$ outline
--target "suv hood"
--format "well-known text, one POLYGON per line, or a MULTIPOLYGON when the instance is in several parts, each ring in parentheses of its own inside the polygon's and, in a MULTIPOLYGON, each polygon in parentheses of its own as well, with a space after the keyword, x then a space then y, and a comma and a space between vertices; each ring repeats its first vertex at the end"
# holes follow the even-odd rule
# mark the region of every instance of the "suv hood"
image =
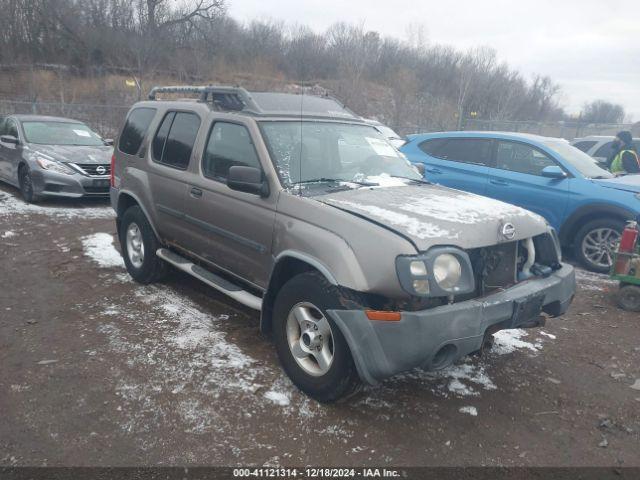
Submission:
POLYGON ((111 155, 113 151, 113 147, 107 146, 83 146, 61 145, 32 145, 29 146, 30 151, 34 153, 40 153, 53 159, 60 162, 67 163, 94 164, 106 164, 110 163, 111 155))
POLYGON ((434 185, 418 185, 413 186, 378 188, 363 188, 332 193, 313 198, 319 201, 386 227, 410 239, 421 252, 435 245, 453 245, 465 249, 482 247, 532 237, 547 231, 547 224, 543 218, 527 210, 495 200, 469 193, 434 185), (510 223, 515 227, 515 235, 509 239, 502 234, 503 225, 510 223))
POLYGON ((640 193, 640 174, 635 174, 633 175, 627 175, 613 178, 609 179, 592 179, 593 182, 604 187, 627 191, 631 192, 640 193))

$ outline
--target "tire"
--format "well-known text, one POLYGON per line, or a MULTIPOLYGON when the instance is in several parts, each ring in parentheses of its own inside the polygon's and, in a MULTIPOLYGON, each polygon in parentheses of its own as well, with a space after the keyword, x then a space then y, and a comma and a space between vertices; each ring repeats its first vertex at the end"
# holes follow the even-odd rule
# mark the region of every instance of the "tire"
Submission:
POLYGON ((36 203, 41 200, 40 196, 34 193, 33 178, 32 180, 30 169, 25 165, 21 165, 18 172, 19 186, 20 191, 23 198, 25 202, 30 203, 36 203))
POLYGON ((587 269, 594 272, 603 273, 607 273, 610 271, 615 251, 619 242, 621 233, 626 225, 623 221, 615 219, 598 219, 589 222, 582 226, 576 234, 574 241, 574 253, 577 260, 587 269), (602 254, 603 256, 600 262, 595 258, 602 254), (606 232, 617 232, 615 236, 611 233, 607 234, 606 232), (592 251, 592 258, 587 254, 592 251))
POLYGON ((143 284, 148 284, 159 280, 166 274, 166 263, 156 256, 156 252, 161 246, 145 215, 139 206, 133 206, 126 210, 121 220, 120 239, 121 249, 127 271, 136 282, 143 284))
POLYGON ((317 272, 305 272, 294 277, 281 288, 276 297, 273 312, 273 336, 278 356, 283 368, 294 384, 307 395, 322 403, 329 403, 352 396, 360 390, 361 384, 349 347, 339 328, 327 314, 327 309, 341 309, 339 291, 317 272), (317 344, 316 353, 312 355, 307 353, 317 344), (324 368, 316 358, 321 357, 325 358, 324 368), (298 352, 298 360, 294 355, 294 350, 298 352), (300 323, 300 316, 305 319, 300 323), (327 357, 331 357, 330 361, 326 362, 327 357), (302 324, 308 325, 303 329, 302 324))
POLYGON ((628 311, 640 312, 640 286, 632 285, 623 285, 620 289, 617 295, 617 302, 620 307, 621 308, 628 311))

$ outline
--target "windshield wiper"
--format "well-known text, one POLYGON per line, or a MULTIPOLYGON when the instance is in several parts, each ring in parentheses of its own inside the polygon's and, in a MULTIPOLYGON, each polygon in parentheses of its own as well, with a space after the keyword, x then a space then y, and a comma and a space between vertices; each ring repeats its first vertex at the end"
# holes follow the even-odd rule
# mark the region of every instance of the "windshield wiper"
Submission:
POLYGON ((431 185, 432 183, 429 181, 422 179, 418 179, 410 177, 401 176, 395 175, 389 175, 393 178, 396 178, 403 179, 418 183, 423 184, 431 185))
POLYGON ((320 177, 320 178, 311 179, 294 182, 293 185, 305 184, 312 183, 338 183, 340 182, 357 184, 363 186, 378 186, 378 183, 352 180, 338 179, 320 177))

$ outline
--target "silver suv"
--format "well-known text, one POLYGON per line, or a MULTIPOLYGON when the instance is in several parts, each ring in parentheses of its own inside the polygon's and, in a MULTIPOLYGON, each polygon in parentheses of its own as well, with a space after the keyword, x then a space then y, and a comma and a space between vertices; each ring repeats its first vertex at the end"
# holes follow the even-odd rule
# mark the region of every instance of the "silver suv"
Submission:
POLYGON ((261 312, 261 330, 272 335, 283 368, 299 388, 319 401, 330 402, 353 393, 363 381, 373 383, 411 368, 440 369, 486 345, 498 329, 539 326, 545 317, 563 315, 574 297, 575 281, 573 267, 562 264, 558 237, 542 218, 523 209, 472 194, 432 185, 375 129, 331 98, 275 93, 252 92, 230 87, 167 87, 153 89, 149 99, 132 107, 116 147, 111 194, 124 259, 130 275, 141 284, 156 281, 172 266, 195 277, 242 304, 261 312), (156 94, 198 92, 200 100, 159 101, 156 94))

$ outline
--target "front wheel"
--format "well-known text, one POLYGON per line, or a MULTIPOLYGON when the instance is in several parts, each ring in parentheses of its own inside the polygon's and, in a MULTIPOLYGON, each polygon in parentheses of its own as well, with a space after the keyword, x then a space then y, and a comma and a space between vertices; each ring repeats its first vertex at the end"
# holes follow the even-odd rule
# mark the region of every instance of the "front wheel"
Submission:
POLYGON ((588 222, 577 232, 574 242, 575 255, 582 265, 589 270, 600 273, 608 273, 613 265, 613 259, 617 250, 624 227, 624 222, 613 219, 601 219, 588 222))
POLYGON ((145 215, 139 206, 133 206, 126 210, 121 220, 120 237, 120 244, 126 268, 131 277, 139 283, 146 284, 159 280, 165 274, 166 265, 161 259, 157 257, 156 252, 160 246, 154 232, 145 215))
POLYGON ((27 203, 35 203, 40 200, 40 196, 35 193, 33 181, 30 170, 26 165, 22 165, 19 169, 18 175, 19 185, 20 191, 23 198, 27 203))
POLYGON ((287 282, 280 290, 275 301, 273 327, 275 344, 280 361, 285 371, 298 388, 319 402, 328 403, 353 395, 359 390, 361 383, 347 343, 339 328, 326 312, 331 309, 341 309, 338 290, 326 281, 322 275, 314 272, 307 272, 296 276, 287 282))

